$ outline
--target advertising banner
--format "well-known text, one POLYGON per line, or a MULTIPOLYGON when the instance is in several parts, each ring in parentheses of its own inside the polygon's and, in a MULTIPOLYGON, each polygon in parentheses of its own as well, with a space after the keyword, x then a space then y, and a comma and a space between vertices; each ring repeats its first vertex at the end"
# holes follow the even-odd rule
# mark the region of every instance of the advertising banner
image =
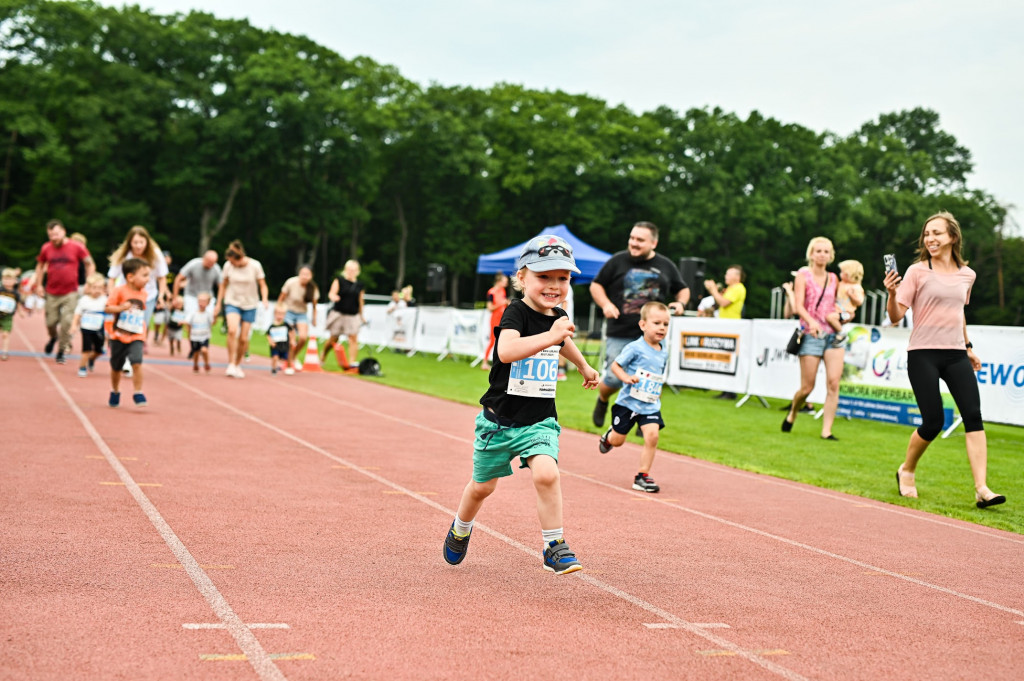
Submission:
POLYGON ((453 319, 452 332, 448 347, 451 354, 478 358, 486 350, 486 346, 489 341, 489 324, 491 312, 485 309, 480 310, 453 310, 453 319))
POLYGON ((385 345, 388 339, 388 317, 386 305, 364 305, 364 315, 366 322, 360 329, 358 336, 358 340, 361 346, 374 347, 385 345))
POLYGON ((990 422, 1024 426, 1024 327, 968 326, 968 332, 975 351, 982 363, 981 370, 977 372, 983 419, 990 422))
POLYGON ((670 329, 670 357, 667 384, 740 393, 745 392, 747 386, 751 354, 747 347, 751 340, 752 321, 689 317, 673 317, 670 329))
MULTIPOLYGON (((800 364, 798 358, 786 352, 786 346, 797 324, 796 320, 767 320, 759 319, 752 322, 752 340, 749 345, 753 356, 750 365, 750 379, 746 392, 754 395, 790 400, 800 386, 800 364)), ((816 406, 820 406, 826 395, 824 363, 820 363, 814 389, 807 400, 816 406)))
POLYGON ((417 307, 395 309, 385 320, 385 337, 386 341, 383 346, 409 351, 414 349, 414 344, 416 328, 417 307))
POLYGON ((449 339, 452 330, 453 316, 453 309, 449 307, 418 307, 419 312, 416 321, 416 332, 413 344, 413 349, 418 352, 425 352, 433 354, 447 355, 449 339))

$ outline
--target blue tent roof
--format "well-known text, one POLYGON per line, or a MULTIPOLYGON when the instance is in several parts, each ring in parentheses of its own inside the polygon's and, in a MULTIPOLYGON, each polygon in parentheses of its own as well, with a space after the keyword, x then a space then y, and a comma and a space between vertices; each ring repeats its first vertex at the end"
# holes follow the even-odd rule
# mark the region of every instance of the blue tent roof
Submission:
MULTIPOLYGON (((583 284, 592 281, 611 254, 595 248, 584 242, 570 232, 564 224, 545 228, 534 237, 549 234, 561 237, 572 246, 576 263, 581 272, 573 278, 573 282, 583 284)), ((510 276, 515 272, 518 258, 527 241, 494 253, 480 255, 478 259, 477 274, 502 272, 510 276)))

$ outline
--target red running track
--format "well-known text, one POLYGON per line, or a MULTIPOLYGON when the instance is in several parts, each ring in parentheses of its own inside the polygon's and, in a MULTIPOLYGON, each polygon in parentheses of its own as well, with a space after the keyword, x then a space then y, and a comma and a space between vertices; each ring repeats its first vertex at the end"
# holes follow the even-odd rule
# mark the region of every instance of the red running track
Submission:
MULTIPOLYGON (((107 408, 108 364, 86 379, 76 378, 74 367, 36 356, 44 339, 37 320, 18 321, 10 361, 0 364, 0 412, 4 418, 0 578, 3 584, 0 678, 9 679, 578 679, 1021 679, 1024 656, 1024 537, 678 456, 660 454, 655 471, 663 493, 647 496, 628 487, 639 450, 634 444, 601 456, 593 434, 563 431, 561 460, 567 538, 586 569, 558 577, 541 569, 539 529, 528 471, 517 471, 484 506, 465 563, 452 568, 441 557, 442 541, 471 470, 472 408, 346 376, 307 373, 285 378, 254 366, 244 381, 193 374, 187 365, 155 363, 166 355, 156 347, 145 364, 148 408, 107 408)), ((482 373, 452 366, 482 385, 482 373)))

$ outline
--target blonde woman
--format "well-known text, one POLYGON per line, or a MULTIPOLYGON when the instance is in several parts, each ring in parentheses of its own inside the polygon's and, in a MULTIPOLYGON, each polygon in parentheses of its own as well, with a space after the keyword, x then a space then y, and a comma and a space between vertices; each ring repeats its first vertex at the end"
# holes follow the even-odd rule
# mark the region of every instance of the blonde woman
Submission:
POLYGON ((224 375, 233 378, 245 378, 241 365, 249 344, 250 330, 256 318, 257 305, 262 304, 263 308, 268 308, 268 289, 263 268, 260 262, 246 255, 245 249, 239 239, 231 242, 225 254, 226 262, 222 272, 220 295, 215 307, 214 318, 218 316, 223 308, 227 329, 228 365, 224 375))
POLYGON ((124 240, 109 257, 108 282, 108 296, 116 288, 124 284, 125 280, 122 271, 122 265, 128 258, 140 258, 150 265, 150 277, 145 288, 146 297, 145 310, 145 328, 148 330, 154 311, 170 300, 166 281, 168 272, 166 260, 159 246, 143 226, 133 226, 128 232, 124 240))
POLYGON ((801 384, 794 396, 789 410, 781 428, 783 432, 790 432, 798 415, 815 386, 819 366, 824 360, 826 375, 826 395, 822 425, 821 438, 832 441, 837 440, 832 431, 838 405, 839 384, 844 364, 844 348, 841 343, 836 347, 834 331, 828 326, 827 316, 835 311, 839 277, 827 271, 827 265, 835 260, 835 252, 832 242, 826 237, 816 237, 809 242, 806 253, 808 265, 800 269, 794 283, 794 312, 799 316, 804 334, 798 355, 800 363, 801 384))
MULTIPOLYGON (((365 293, 362 283, 357 281, 361 268, 357 260, 348 260, 344 266, 342 275, 334 279, 328 293, 328 298, 334 304, 326 320, 327 329, 330 337, 324 348, 321 359, 321 365, 342 335, 347 336, 348 342, 349 366, 358 364, 358 333, 361 326, 365 322, 364 311, 364 297, 365 293)), ((342 368, 347 368, 341 360, 336 354, 336 359, 342 368)))

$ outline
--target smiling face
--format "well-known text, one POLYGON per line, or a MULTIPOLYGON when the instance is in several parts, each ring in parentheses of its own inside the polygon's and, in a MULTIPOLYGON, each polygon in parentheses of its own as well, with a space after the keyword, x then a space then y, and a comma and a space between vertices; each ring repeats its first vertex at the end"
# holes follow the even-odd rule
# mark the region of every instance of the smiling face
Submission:
POLYGON ((534 272, 526 267, 516 272, 526 305, 539 312, 548 313, 568 296, 571 274, 569 270, 554 270, 543 272, 534 272))
POLYGON ((949 253, 953 245, 953 238, 950 233, 949 226, 946 220, 942 218, 935 218, 925 224, 921 237, 921 244, 933 259, 944 253, 949 253))
POLYGON ((654 250, 657 245, 657 240, 651 231, 645 227, 639 226, 635 226, 631 229, 628 245, 628 250, 632 258, 637 260, 648 259, 652 256, 654 250))
POLYGON ((130 248, 133 255, 138 256, 142 256, 145 252, 148 246, 148 240, 143 234, 135 234, 131 239, 130 244, 130 248))
POLYGON ((668 311, 663 309, 651 309, 647 314, 647 319, 642 319, 639 324, 645 339, 649 344, 654 345, 659 344, 666 338, 670 324, 670 317, 668 311))

